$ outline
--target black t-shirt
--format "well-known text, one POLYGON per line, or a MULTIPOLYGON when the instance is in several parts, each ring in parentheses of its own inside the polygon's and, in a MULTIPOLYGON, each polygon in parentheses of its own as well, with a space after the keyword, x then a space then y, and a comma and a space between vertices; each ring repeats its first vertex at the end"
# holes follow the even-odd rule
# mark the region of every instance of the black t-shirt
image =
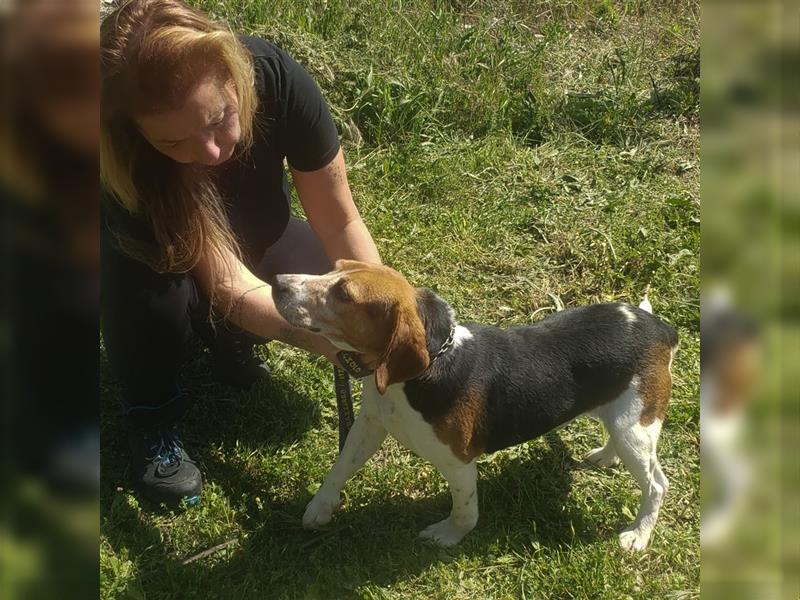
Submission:
MULTIPOLYGON (((215 168, 217 187, 224 202, 230 224, 240 243, 244 256, 252 265, 257 263, 267 248, 281 236, 289 220, 290 195, 283 159, 297 171, 312 171, 323 167, 335 157, 340 147, 337 130, 319 88, 302 66, 272 43, 255 37, 239 36, 254 57, 255 83, 259 103, 254 130, 254 143, 248 152, 233 158, 215 168)), ((104 215, 111 227, 133 235, 141 231, 141 221, 130 215, 111 198, 105 197, 104 215)))

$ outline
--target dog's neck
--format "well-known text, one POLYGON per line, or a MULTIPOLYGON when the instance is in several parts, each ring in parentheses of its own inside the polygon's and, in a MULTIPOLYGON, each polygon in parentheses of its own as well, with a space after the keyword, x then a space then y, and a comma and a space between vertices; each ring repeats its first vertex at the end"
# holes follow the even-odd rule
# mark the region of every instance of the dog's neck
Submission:
MULTIPOLYGON (((446 362, 451 355, 450 351, 455 341, 457 323, 455 319, 455 313, 448 303, 427 288, 417 288, 417 310, 425 328, 426 346, 430 361, 426 369, 417 377, 424 377, 435 365, 446 362)), ((344 351, 340 353, 340 361, 351 376, 362 377, 378 368, 382 357, 373 353, 356 353, 344 351)))
POLYGON ((417 292, 417 306, 419 314, 424 324, 426 337, 426 345, 430 359, 429 369, 438 363, 446 359, 452 346, 457 325, 454 312, 449 304, 430 290, 425 288, 420 288, 417 292))

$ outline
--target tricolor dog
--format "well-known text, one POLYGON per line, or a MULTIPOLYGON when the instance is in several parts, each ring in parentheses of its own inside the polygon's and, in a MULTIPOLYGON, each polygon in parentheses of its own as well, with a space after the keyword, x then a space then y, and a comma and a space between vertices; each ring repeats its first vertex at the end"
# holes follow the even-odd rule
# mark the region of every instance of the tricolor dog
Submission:
POLYGON ((588 453, 588 461, 606 467, 622 461, 636 479, 643 493, 636 520, 619 535, 624 549, 641 550, 647 546, 668 486, 655 450, 671 392, 670 364, 678 342, 675 330, 653 315, 646 299, 639 308, 615 302, 567 309, 531 325, 502 329, 473 323, 457 324, 452 307, 429 289, 412 287, 403 276, 391 268, 340 259, 334 271, 321 276, 279 275, 274 280, 272 293, 279 312, 291 324, 320 333, 338 347, 354 353, 375 374, 364 378, 361 408, 338 460, 305 511, 302 523, 309 529, 327 524, 340 502, 340 492, 348 478, 376 452, 388 434, 435 466, 449 482, 453 509, 447 518, 424 529, 420 535, 444 546, 454 545, 476 526, 478 515, 476 459, 481 455, 530 440, 585 414, 600 418, 609 433, 609 443, 588 453))

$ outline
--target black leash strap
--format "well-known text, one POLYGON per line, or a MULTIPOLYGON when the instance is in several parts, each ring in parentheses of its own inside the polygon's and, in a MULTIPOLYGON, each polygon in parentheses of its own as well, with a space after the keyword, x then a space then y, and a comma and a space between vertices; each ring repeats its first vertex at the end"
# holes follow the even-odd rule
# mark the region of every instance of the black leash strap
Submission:
POLYGON ((352 386, 349 374, 338 366, 334 366, 334 377, 337 407, 339 423, 339 452, 341 453, 344 447, 348 433, 354 421, 354 414, 352 394, 352 386))
POLYGON ((360 365, 351 352, 341 351, 336 355, 342 367, 334 366, 334 377, 339 425, 339 451, 342 452, 350 429, 354 421, 354 410, 353 405, 351 376, 362 378, 372 373, 360 365))

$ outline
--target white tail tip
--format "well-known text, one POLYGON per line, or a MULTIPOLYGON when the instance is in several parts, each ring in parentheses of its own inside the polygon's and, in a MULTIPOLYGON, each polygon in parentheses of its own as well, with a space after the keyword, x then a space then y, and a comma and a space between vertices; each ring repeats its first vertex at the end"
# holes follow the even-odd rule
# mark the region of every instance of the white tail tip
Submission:
POLYGON ((642 300, 639 305, 639 308, 649 313, 653 314, 653 309, 651 304, 649 298, 650 285, 648 285, 645 291, 644 296, 642 300))

